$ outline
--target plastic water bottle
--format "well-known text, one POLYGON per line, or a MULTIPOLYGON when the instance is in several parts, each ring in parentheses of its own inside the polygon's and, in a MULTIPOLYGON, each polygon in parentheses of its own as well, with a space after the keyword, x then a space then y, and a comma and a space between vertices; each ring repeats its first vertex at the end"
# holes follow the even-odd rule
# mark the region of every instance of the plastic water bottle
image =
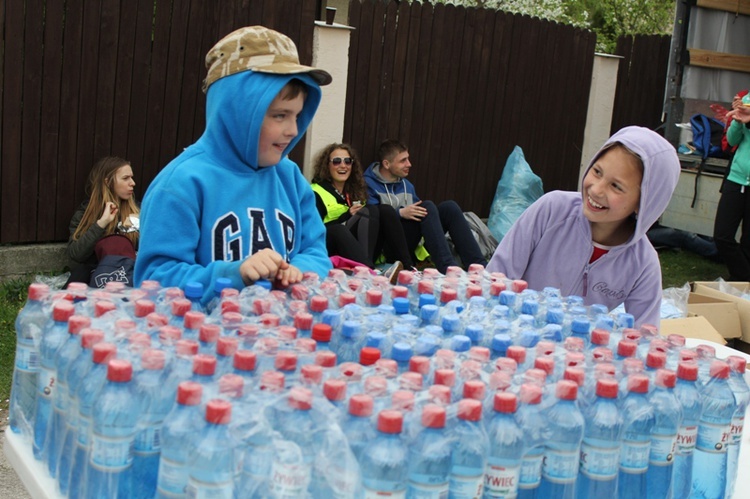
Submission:
POLYGON ((163 499, 185 496, 188 477, 187 459, 193 446, 192 442, 202 425, 202 419, 200 413, 200 405, 202 393, 202 388, 200 384, 189 381, 183 381, 177 388, 177 403, 165 419, 161 434, 161 452, 159 461, 156 498, 163 499))
POLYGON ((31 437, 33 429, 33 419, 37 395, 37 386, 39 371, 39 352, 35 344, 41 340, 42 330, 49 317, 43 308, 43 304, 49 293, 49 286, 39 283, 29 285, 27 302, 18 314, 15 321, 16 338, 17 338, 10 404, 9 425, 14 433, 23 433, 31 437))
POLYGON ((39 374, 37 387, 36 410, 34 420, 34 434, 33 453, 35 458, 46 461, 47 445, 47 431, 52 409, 52 403, 55 394, 56 382, 55 359, 58 350, 68 337, 68 320, 75 312, 74 305, 65 299, 54 303, 52 314, 52 322, 47 323, 42 332, 40 347, 41 368, 39 374))
POLYGON ((481 423, 482 409, 482 404, 479 400, 469 399, 464 399, 459 402, 457 412, 457 422, 451 430, 451 436, 453 442, 449 483, 449 497, 457 499, 468 499, 482 497, 484 482, 484 473, 487 463, 489 448, 488 436, 481 423))
POLYGON ((340 362, 356 362, 358 358, 361 345, 361 322, 347 319, 342 325, 340 338, 338 340, 336 346, 336 353, 340 362))
POLYGON ((726 362, 715 360, 711 363, 709 373, 710 379, 702 391, 704 406, 699 424, 693 466, 693 478, 691 496, 707 498, 720 498, 724 496, 726 487, 727 465, 727 452, 731 436, 731 423, 737 407, 734 395, 728 382, 730 374, 730 367, 726 362))
POLYGON ((576 481, 578 473, 580 452, 584 429, 584 419, 576 404, 578 385, 574 382, 567 380, 562 380, 557 383, 556 390, 556 396, 557 400, 546 412, 550 437, 547 439, 542 470, 542 482, 539 489, 539 497, 573 498, 575 494, 576 481))
POLYGON ((613 498, 616 494, 622 435, 624 421, 621 413, 617 405, 618 385, 616 379, 599 379, 596 384, 596 398, 584 413, 585 423, 584 439, 581 446, 579 475, 577 485, 577 497, 581 499, 599 497, 613 498))
POLYGON ((92 355, 92 346, 104 340, 104 332, 97 329, 85 329, 80 333, 81 345, 81 352, 71 364, 67 372, 68 386, 68 398, 67 409, 64 417, 65 427, 62 439, 62 444, 57 457, 58 465, 57 474, 59 487, 62 494, 67 495, 70 476, 70 468, 74 449, 76 445, 79 422, 79 414, 77 394, 81 382, 88 373, 93 364, 92 355))
POLYGON ((375 429, 370 420, 373 413, 374 402, 372 396, 365 394, 356 394, 349 399, 348 410, 348 414, 341 420, 341 428, 346 436, 353 454, 358 461, 360 460, 363 450, 375 436, 375 429))
POLYGON ((230 402, 222 399, 213 399, 206 404, 205 415, 205 424, 190 450, 188 461, 188 481, 186 489, 188 497, 197 498, 211 497, 216 498, 231 499, 234 494, 234 454, 228 429, 232 414, 232 406, 230 402))
POLYGON ((313 325, 311 336, 317 343, 316 351, 328 350, 332 350, 330 345, 331 341, 332 333, 332 327, 327 324, 319 323, 313 325))
POLYGON ((524 434, 525 448, 521 463, 521 468, 518 487, 518 498, 535 498, 541 481, 542 465, 544 451, 546 420, 541 411, 541 404, 543 394, 542 387, 537 384, 529 383, 523 383, 520 388, 519 396, 521 403, 517 411, 517 419, 524 434))
POLYGON ((673 462, 677 435, 683 419, 682 407, 674 392, 676 380, 676 372, 660 368, 655 375, 655 387, 648 399, 654 410, 655 421, 652 429, 649 462, 649 468, 647 474, 647 497, 659 498, 672 496, 672 488, 673 462))
POLYGON ((89 458, 91 447, 92 415, 94 402, 106 381, 107 365, 110 359, 114 358, 117 351, 115 345, 111 343, 100 342, 92 347, 92 366, 86 375, 85 382, 81 382, 76 393, 76 398, 78 402, 78 425, 76 435, 76 440, 70 465, 69 490, 69 497, 84 497, 88 478, 89 458))
POLYGON ((414 497, 430 497, 435 498, 444 497, 448 494, 451 465, 451 442, 445 430, 446 418, 446 412, 444 407, 434 404, 428 404, 423 407, 421 421, 422 428, 409 447, 408 482, 407 496, 414 497))
POLYGON ((48 432, 46 437, 47 447, 45 458, 49 473, 52 477, 56 479, 59 454, 66 425, 65 420, 67 414, 69 403, 68 378, 68 369, 81 352, 80 332, 92 323, 89 317, 73 315, 68 322, 68 337, 59 349, 54 361, 55 371, 57 377, 53 401, 53 408, 48 427, 48 432))
POLYGON ((198 282, 186 282, 184 290, 184 295, 186 299, 190 300, 191 304, 191 310, 197 311, 205 313, 205 309, 201 302, 204 292, 204 287, 202 283, 198 282))
POLYGON ((523 431, 514 416, 517 409, 517 398, 515 394, 507 392, 499 392, 494 395, 493 404, 494 412, 487 424, 487 431, 489 439, 489 451, 487 464, 485 469, 484 498, 508 498, 515 497, 517 493, 524 447, 524 436, 523 431))
POLYGON ((648 400, 649 380, 648 376, 644 374, 631 374, 627 380, 628 392, 621 405, 624 421, 624 426, 618 480, 618 497, 622 499, 626 498, 639 499, 646 497, 646 474, 648 470, 651 436, 651 432, 655 422, 654 411, 648 400))
POLYGON ((698 365, 693 362, 680 362, 677 367, 677 379, 674 391, 682 407, 683 415, 682 423, 678 432, 677 441, 675 448, 673 479, 673 497, 677 498, 688 497, 691 492, 693 459, 696 441, 697 430, 703 407, 702 398, 697 387, 698 365))
POLYGON ((92 414, 93 418, 92 428, 91 451, 88 470, 86 497, 92 499, 106 497, 133 498, 132 481, 133 445, 136 434, 139 410, 131 388, 132 366, 128 360, 113 359, 108 362, 107 380, 94 402, 92 414))
POLYGON ((162 350, 149 349, 143 352, 141 360, 141 370, 134 376, 134 394, 136 401, 139 405, 139 417, 137 433, 134 444, 133 473, 134 493, 136 497, 152 497, 156 490, 159 460, 162 440, 161 436, 163 420, 174 404, 173 392, 164 390, 165 375, 164 370, 166 356, 162 350))
POLYGON ((735 396, 735 400, 737 404, 737 408, 732 419, 730 448, 728 450, 726 497, 731 498, 734 492, 734 487, 738 470, 739 452, 740 454, 743 432, 745 415, 750 399, 750 389, 745 379, 746 366, 747 362, 745 358, 738 356, 729 356, 726 360, 730 366, 731 370, 730 376, 728 382, 735 396))
POLYGON ((403 427, 403 416, 401 412, 394 410, 383 410, 378 414, 376 436, 364 447, 360 460, 360 466, 365 497, 389 496, 394 497, 404 497, 407 489, 408 473, 407 447, 400 437, 403 427))
POLYGON ((305 496, 310 488, 312 481, 312 473, 315 455, 317 448, 315 438, 316 426, 311 412, 313 399, 312 391, 306 388, 297 387, 290 390, 287 398, 288 408, 284 411, 279 411, 276 426, 286 442, 280 444, 280 448, 275 452, 271 471, 271 492, 276 497, 290 498, 305 496))

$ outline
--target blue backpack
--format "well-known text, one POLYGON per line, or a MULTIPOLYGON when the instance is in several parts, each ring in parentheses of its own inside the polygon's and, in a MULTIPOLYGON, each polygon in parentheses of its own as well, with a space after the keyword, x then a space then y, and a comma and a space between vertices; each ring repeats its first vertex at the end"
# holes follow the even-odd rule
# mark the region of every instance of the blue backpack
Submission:
POLYGON ((704 160, 709 157, 722 158, 726 158, 727 154, 722 148, 722 138, 724 131, 724 124, 717 120, 709 117, 703 114, 695 114, 690 119, 693 136, 693 145, 698 153, 704 160))

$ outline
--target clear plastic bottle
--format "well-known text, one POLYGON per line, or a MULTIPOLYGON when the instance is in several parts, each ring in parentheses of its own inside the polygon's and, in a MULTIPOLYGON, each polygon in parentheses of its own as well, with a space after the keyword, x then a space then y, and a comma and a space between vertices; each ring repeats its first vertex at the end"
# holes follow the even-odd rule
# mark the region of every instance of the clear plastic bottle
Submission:
POLYGON ((732 419, 737 408, 735 398, 728 381, 730 374, 730 367, 726 362, 715 360, 711 363, 709 370, 709 379, 702 391, 704 407, 699 424, 693 466, 693 476, 691 497, 712 498, 720 498, 724 496, 726 485, 728 451, 728 444, 731 439, 731 427, 732 419))
POLYGON ((52 321, 47 323, 42 331, 40 347, 40 368, 37 387, 36 408, 34 419, 34 433, 33 454, 36 459, 47 461, 47 432, 52 410, 52 402, 55 396, 56 382, 55 358, 59 349, 68 337, 68 320, 75 312, 74 305, 66 300, 60 300, 54 304, 52 312, 52 321))
POLYGON ((73 453, 70 465, 69 490, 68 497, 85 497, 86 487, 88 479, 89 460, 91 447, 92 417, 93 405, 106 381, 107 367, 109 360, 114 358, 117 352, 115 344, 100 342, 92 347, 92 366, 86 375, 85 382, 80 383, 76 395, 78 402, 78 425, 73 453))
POLYGON ((651 432, 655 421, 653 408, 648 400, 649 380, 648 376, 644 374, 632 374, 627 379, 628 393, 621 404, 621 408, 624 420, 624 426, 618 480, 618 499, 641 499, 646 497, 646 475, 648 470, 651 436, 651 432))
POLYGON ((408 476, 408 450, 401 437, 404 416, 398 410, 384 410, 378 414, 376 435, 363 450, 360 460, 364 498, 373 498, 381 496, 402 497, 406 495, 408 476))
POLYGON ((451 467, 451 441, 446 432, 446 411, 444 407, 434 404, 427 404, 422 409, 421 422, 423 426, 409 447, 408 480, 407 497, 413 497, 436 498, 445 497, 449 489, 449 478, 451 467))
POLYGON ((542 465, 544 453, 545 433, 547 422, 541 410, 541 404, 543 393, 542 387, 533 383, 523 383, 520 387, 519 396, 521 403, 517 411, 517 419, 524 433, 525 449, 522 457, 518 488, 518 499, 533 499, 537 497, 537 492, 541 483, 542 465))
POLYGON ((34 283, 29 286, 27 302, 18 314, 15 321, 16 336, 17 340, 9 412, 9 424, 13 432, 18 434, 22 433, 31 437, 33 429, 33 419, 36 402, 39 371, 39 355, 38 344, 41 339, 42 331, 45 324, 49 319, 49 315, 45 312, 43 304, 49 294, 49 286, 39 283, 34 283))
POLYGON ((191 381, 183 381, 178 385, 176 400, 176 404, 165 418, 161 433, 161 452, 158 467, 157 490, 156 495, 157 499, 171 499, 185 496, 189 471, 187 464, 190 451, 193 447, 192 441, 196 436, 203 424, 203 419, 200 413, 200 405, 202 394, 202 385, 191 381))
POLYGON ((353 454, 358 461, 361 459, 362 452, 368 444, 375 436, 375 429, 370 420, 373 413, 374 402, 372 396, 365 394, 356 394, 349 399, 347 415, 341 420, 341 428, 346 436, 353 454))
POLYGON ((580 451, 584 430, 584 419, 576 404, 578 385, 574 382, 567 380, 558 381, 555 391, 557 400, 545 413, 548 420, 548 429, 550 436, 546 441, 542 473, 542 482, 539 489, 539 497, 574 498, 575 494, 576 480, 578 474, 580 451))
POLYGON ((487 432, 489 439, 489 450, 488 459, 485 471, 484 498, 509 498, 516 497, 521 469, 522 458, 524 450, 524 433, 515 417, 517 406, 517 398, 515 394, 507 392, 499 392, 494 395, 493 404, 494 412, 487 424, 487 432))
POLYGON ((54 361, 56 376, 56 384, 53 401, 53 409, 48 426, 46 459, 49 473, 53 478, 57 478, 57 471, 59 455, 63 442, 70 397, 69 394, 68 371, 71 365, 82 351, 81 343, 79 335, 82 330, 90 326, 91 320, 88 316, 74 315, 69 318, 68 325, 68 337, 59 349, 54 361))
POLYGON ((132 392, 132 365, 128 360, 111 359, 107 367, 107 380, 94 402, 92 412, 91 454, 89 460, 86 494, 86 498, 93 499, 105 497, 127 498, 133 497, 132 480, 133 447, 139 419, 139 407, 132 392))
POLYGON ((189 452, 188 463, 188 480, 186 489, 188 497, 201 498, 207 497, 229 499, 234 496, 234 454, 228 428, 232 417, 232 404, 228 401, 220 399, 212 399, 206 404, 205 417, 205 425, 200 432, 189 452))
POLYGON ((313 467, 316 453, 319 449, 316 440, 316 424, 311 412, 313 400, 313 394, 308 388, 296 387, 290 390, 287 396, 288 407, 278 411, 274 418, 275 428, 283 436, 283 441, 277 444, 271 471, 271 492, 275 497, 287 499, 306 496, 311 488, 313 467))
POLYGON ((654 389, 650 395, 649 401, 654 410, 655 421, 652 429, 649 460, 649 468, 647 474, 647 497, 652 498, 670 497, 672 493, 672 486, 673 464, 676 440, 683 418, 682 407, 674 392, 676 380, 676 372, 665 369, 658 369, 655 375, 654 389))
POLYGON ((734 487, 738 471, 739 455, 741 448, 743 434, 745 415, 750 399, 750 389, 745 378, 745 374, 747 362, 745 358, 735 355, 727 357, 726 361, 730 365, 731 371, 728 382, 735 396, 737 407, 732 419, 731 436, 730 446, 728 450, 726 497, 731 498, 734 493, 734 487))
POLYGON ((488 437, 481 420, 482 412, 482 401, 468 398, 459 401, 457 411, 457 421, 450 431, 453 444, 451 458, 451 467, 449 481, 449 498, 454 499, 469 499, 481 497, 484 484, 484 473, 487 463, 489 451, 489 444, 488 437))
POLYGON ((696 383, 699 368, 695 362, 680 362, 677 367, 677 379, 674 391, 682 407, 683 419, 678 434, 675 449, 673 480, 673 497, 678 498, 689 497, 692 483, 692 467, 698 426, 703 408, 703 402, 696 383))
POLYGON ((584 413, 585 423, 585 428, 580 457, 580 466, 577 485, 577 497, 581 499, 600 497, 612 498, 616 495, 621 445, 621 441, 624 422, 623 417, 617 405, 618 385, 616 379, 599 379, 596 384, 596 398, 584 413))

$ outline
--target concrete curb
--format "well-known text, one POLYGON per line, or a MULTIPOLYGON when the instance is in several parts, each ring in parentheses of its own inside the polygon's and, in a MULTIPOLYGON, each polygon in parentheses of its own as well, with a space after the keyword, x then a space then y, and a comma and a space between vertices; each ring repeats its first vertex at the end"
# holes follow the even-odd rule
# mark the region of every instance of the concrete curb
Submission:
POLYGON ((66 251, 67 243, 50 243, 46 244, 18 245, 0 246, 0 282, 35 274, 61 274, 66 267, 71 267, 66 251))

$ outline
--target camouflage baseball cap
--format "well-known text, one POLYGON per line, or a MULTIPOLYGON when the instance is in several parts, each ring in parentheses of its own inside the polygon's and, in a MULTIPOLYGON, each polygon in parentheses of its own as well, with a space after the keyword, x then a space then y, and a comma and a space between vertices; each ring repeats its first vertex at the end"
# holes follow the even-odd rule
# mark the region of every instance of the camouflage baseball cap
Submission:
POLYGON ((250 70, 259 72, 275 74, 296 74, 307 73, 321 85, 328 85, 332 80, 331 75, 325 71, 300 64, 297 50, 293 41, 288 37, 274 30, 261 26, 251 26, 241 28, 227 35, 211 48, 207 54, 205 61, 208 72, 203 84, 203 91, 206 92, 209 86, 220 78, 244 71, 250 70))

